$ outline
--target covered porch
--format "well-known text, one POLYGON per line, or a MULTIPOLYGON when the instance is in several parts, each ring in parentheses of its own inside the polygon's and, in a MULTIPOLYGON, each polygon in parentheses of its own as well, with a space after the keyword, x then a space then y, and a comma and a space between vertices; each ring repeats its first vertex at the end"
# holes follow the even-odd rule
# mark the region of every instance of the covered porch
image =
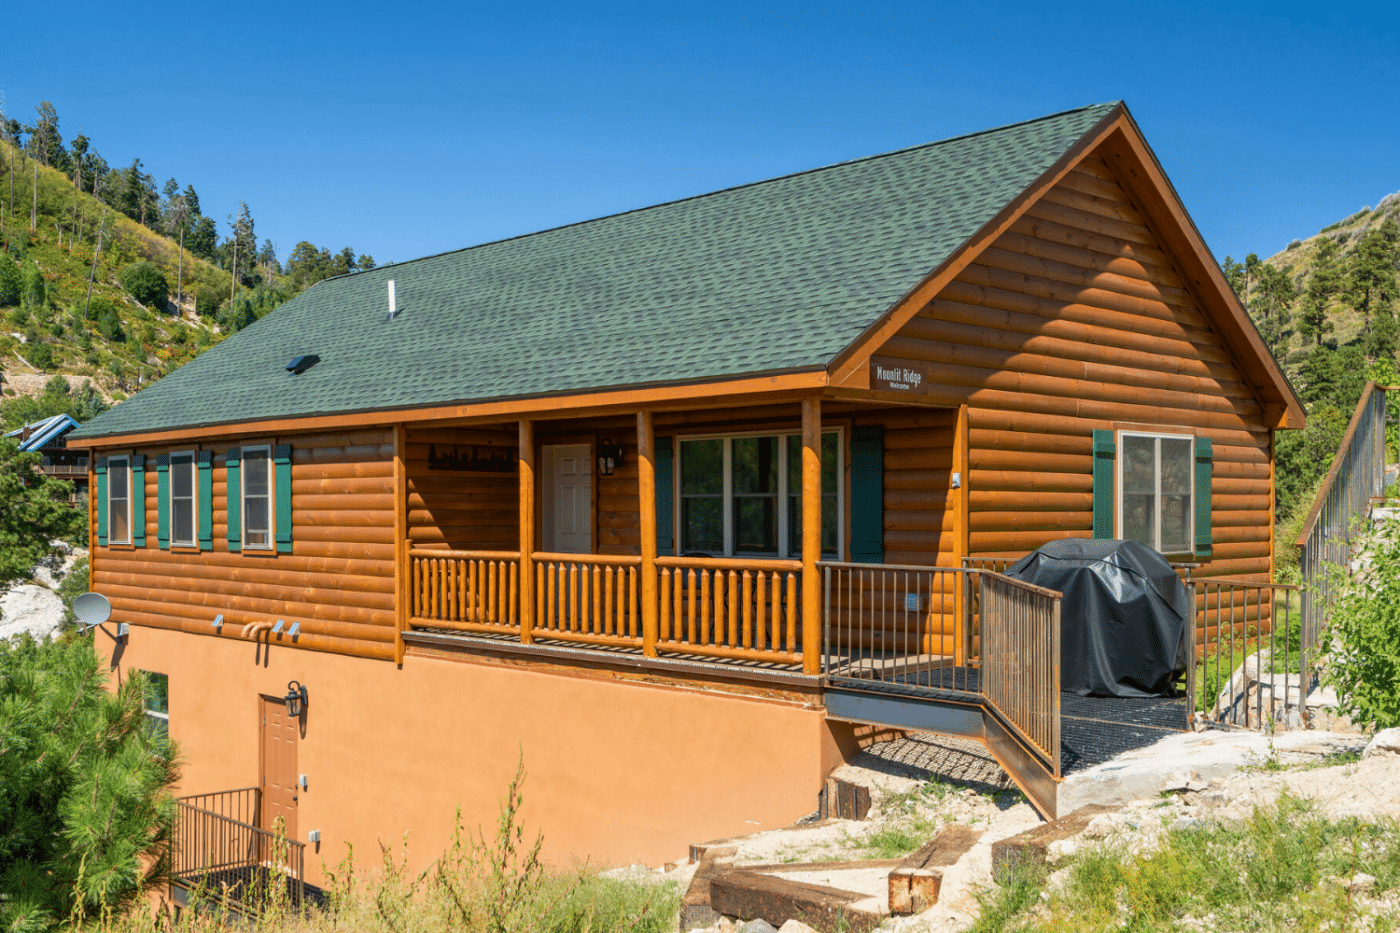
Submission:
POLYGON ((965 411, 836 402, 813 396, 791 401, 699 410, 658 410, 448 427, 400 426, 395 470, 400 484, 400 628, 403 633, 435 632, 689 659, 818 675, 835 667, 869 662, 875 649, 896 649, 900 657, 925 668, 966 663, 972 633, 965 623, 966 508, 958 508, 966 457, 965 411), (891 564, 909 568, 900 579, 869 572, 891 564))

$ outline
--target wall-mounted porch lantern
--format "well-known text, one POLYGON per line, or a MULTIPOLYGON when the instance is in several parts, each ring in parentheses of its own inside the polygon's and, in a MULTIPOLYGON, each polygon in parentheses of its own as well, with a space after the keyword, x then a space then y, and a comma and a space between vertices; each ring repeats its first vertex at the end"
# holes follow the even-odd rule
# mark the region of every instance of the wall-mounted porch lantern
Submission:
POLYGON ((614 468, 622 462, 623 456, 623 451, 620 445, 615 443, 611 438, 603 438, 598 450, 598 462, 600 475, 609 476, 613 474, 614 468))
POLYGON ((287 695, 283 698, 286 704, 288 715, 297 719, 308 704, 308 693, 307 688, 294 680, 289 682, 287 695))

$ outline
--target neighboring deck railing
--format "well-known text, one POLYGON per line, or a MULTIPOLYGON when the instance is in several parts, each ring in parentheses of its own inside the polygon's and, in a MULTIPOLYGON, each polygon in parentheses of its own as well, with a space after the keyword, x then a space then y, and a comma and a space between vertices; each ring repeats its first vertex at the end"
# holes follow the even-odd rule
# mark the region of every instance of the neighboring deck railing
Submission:
POLYGON ((1310 660, 1315 648, 1301 634, 1301 598, 1307 592, 1299 586, 1200 577, 1193 582, 1197 610, 1203 624, 1202 637, 1194 653, 1192 672, 1199 661, 1202 671, 1199 690, 1193 685, 1192 694, 1196 707, 1210 721, 1251 729, 1277 729, 1300 728, 1307 724, 1307 699, 1311 678, 1310 660))
POLYGON ((1369 513, 1372 500, 1385 492, 1386 395, 1395 388, 1367 382, 1313 506, 1296 540, 1303 588, 1301 600, 1301 639, 1310 650, 1318 647, 1322 631, 1349 567, 1356 538, 1369 513))
POLYGON ((259 827, 260 789, 253 787, 217 793, 191 796, 178 801, 173 864, 174 884, 188 892, 196 892, 212 905, 227 906, 243 913, 274 900, 299 910, 306 903, 305 844, 259 827))

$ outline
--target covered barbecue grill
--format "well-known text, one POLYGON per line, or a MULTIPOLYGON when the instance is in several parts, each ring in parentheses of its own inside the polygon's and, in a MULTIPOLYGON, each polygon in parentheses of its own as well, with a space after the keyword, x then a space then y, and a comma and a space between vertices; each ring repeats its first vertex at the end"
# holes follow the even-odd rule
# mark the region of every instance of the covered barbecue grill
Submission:
POLYGON ((1189 591, 1162 554, 1137 541, 1066 539, 1047 544, 1009 567, 1005 575, 1061 592, 1061 690, 1083 696, 1114 697, 1162 697, 1174 695, 1174 684, 1188 664, 1188 625, 1192 620, 1189 591))

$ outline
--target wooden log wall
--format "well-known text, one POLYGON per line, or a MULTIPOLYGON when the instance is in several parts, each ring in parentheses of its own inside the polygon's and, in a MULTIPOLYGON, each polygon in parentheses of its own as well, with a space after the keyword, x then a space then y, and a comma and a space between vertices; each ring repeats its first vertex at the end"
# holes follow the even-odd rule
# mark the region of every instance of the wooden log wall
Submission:
POLYGON ((1105 161, 1091 153, 884 346, 879 355, 912 361, 930 373, 923 401, 945 405, 969 404, 969 551, 975 557, 1018 557, 1053 539, 1092 534, 1092 431, 1124 423, 1184 427, 1213 441, 1213 557, 1195 575, 1267 581, 1270 570, 1271 434, 1260 404, 1135 200, 1105 161))
POLYGON ((856 425, 884 425, 884 558, 886 563, 953 567, 961 563, 954 539, 954 516, 948 507, 953 459, 953 442, 957 409, 890 408, 858 411, 853 418, 856 425))
POLYGON ((110 597, 115 621, 235 639, 248 622, 286 622, 279 644, 293 644, 286 630, 300 621, 299 646, 365 657, 391 659, 395 653, 393 439, 388 430, 349 434, 277 437, 274 442, 292 444, 293 552, 228 551, 225 453, 238 442, 197 447, 213 451, 213 550, 159 549, 156 534, 158 499, 155 457, 171 448, 139 448, 133 452, 147 455, 145 482, 147 541, 146 547, 95 547, 92 564, 93 589, 110 597), (210 623, 222 613, 223 629, 217 632, 210 623))
POLYGON ((471 551, 478 550, 514 551, 519 548, 518 473, 512 472, 480 472, 429 468, 430 449, 442 453, 463 452, 474 446, 505 451, 514 459, 518 448, 518 429, 514 423, 497 428, 475 429, 450 428, 418 429, 410 427, 406 433, 406 460, 408 507, 408 536, 413 547, 471 551))

